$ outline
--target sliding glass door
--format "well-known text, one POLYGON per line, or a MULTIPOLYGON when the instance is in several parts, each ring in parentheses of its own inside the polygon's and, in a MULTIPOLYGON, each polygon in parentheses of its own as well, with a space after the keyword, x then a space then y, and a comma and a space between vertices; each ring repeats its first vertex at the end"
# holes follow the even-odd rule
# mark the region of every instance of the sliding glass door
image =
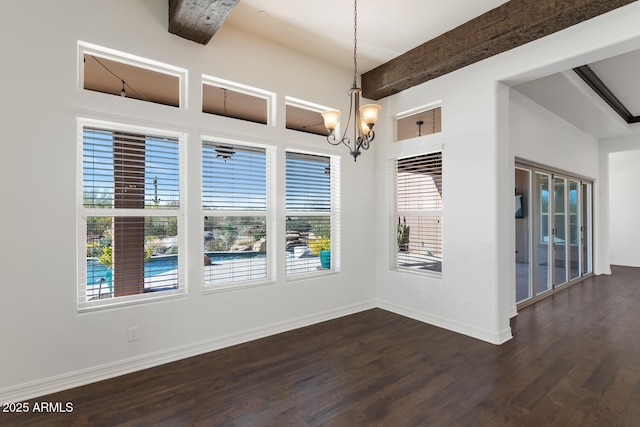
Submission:
POLYGON ((592 186, 591 182, 534 166, 517 164, 515 171, 516 199, 516 304, 526 303, 553 293, 558 288, 578 282, 586 275, 592 273, 592 186), (518 203, 522 203, 524 213, 518 214, 517 209, 518 203))
POLYGON ((580 271, 583 276, 593 272, 593 257, 591 225, 592 223, 592 183, 583 182, 581 186, 582 189, 581 194, 582 196, 578 202, 581 208, 579 213, 580 223, 580 239, 581 259, 581 266, 580 271))
POLYGON ((568 199, 569 204, 568 209, 569 216, 568 221, 569 226, 568 230, 569 234, 568 243, 569 241, 568 258, 568 267, 569 281, 574 280, 580 277, 581 273, 580 265, 582 261, 581 257, 583 253, 581 249, 582 236, 581 235, 581 229, 580 206, 579 202, 581 185, 579 181, 573 180, 569 180, 568 199))
POLYGON ((566 222, 567 224, 566 183, 567 179, 555 176, 554 181, 553 208, 553 221, 552 240, 550 249, 552 249, 554 278, 553 285, 559 286, 567 282, 567 257, 568 247, 566 222))
POLYGON ((515 173, 516 189, 515 200, 516 242, 516 303, 531 299, 533 294, 531 260, 531 216, 529 213, 529 209, 531 190, 531 171, 524 169, 516 168, 515 173))
POLYGON ((533 264, 535 267, 534 273, 535 295, 539 295, 551 289, 551 278, 550 273, 551 259, 550 244, 552 237, 552 222, 550 217, 551 209, 550 189, 551 187, 551 175, 540 172, 535 172, 535 179, 534 209, 532 219, 534 224, 535 242, 535 247, 533 264))

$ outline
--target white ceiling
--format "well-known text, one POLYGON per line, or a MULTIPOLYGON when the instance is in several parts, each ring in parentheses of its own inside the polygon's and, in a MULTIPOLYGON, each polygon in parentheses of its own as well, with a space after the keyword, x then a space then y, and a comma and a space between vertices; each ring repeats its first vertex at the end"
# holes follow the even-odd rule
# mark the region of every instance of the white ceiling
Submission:
MULTIPOLYGON (((353 69, 353 3, 345 0, 241 0, 224 23, 268 40, 347 69, 353 69)), ((358 7, 358 72, 363 73, 382 64, 427 41, 503 4, 506 0, 396 0, 360 0, 358 7)), ((640 134, 640 123, 628 125, 571 70, 516 86, 517 90, 586 132, 600 139, 640 134)), ((640 51, 589 64, 600 78, 634 115, 640 115, 640 87, 639 83, 640 51)))
MULTIPOLYGON (((229 24, 263 38, 345 68, 353 69, 354 2, 345 0, 241 0, 226 20, 225 25, 229 24)), ((427 41, 503 4, 505 0, 394 0, 359 0, 358 5, 358 72, 363 73, 427 41)))
MULTIPOLYGON (((515 86, 515 89, 564 119, 578 128, 599 139, 606 139, 623 137, 633 135, 640 135, 640 123, 629 124, 623 119, 572 70, 565 71, 515 86)), ((632 115, 640 116, 640 51, 634 51, 629 53, 593 63, 587 64, 618 99, 622 102, 632 115)))

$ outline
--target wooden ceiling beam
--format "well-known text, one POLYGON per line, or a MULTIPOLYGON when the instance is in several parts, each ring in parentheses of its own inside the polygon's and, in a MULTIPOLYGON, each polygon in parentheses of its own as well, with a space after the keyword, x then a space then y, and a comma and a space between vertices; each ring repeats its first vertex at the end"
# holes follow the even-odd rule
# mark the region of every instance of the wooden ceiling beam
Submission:
POLYGON ((512 0, 504 4, 363 74, 362 79, 363 96, 367 98, 377 100, 402 91, 435 78, 569 27, 635 1, 636 0, 512 0))
POLYGON ((207 44, 218 30, 229 14, 237 4, 239 0, 169 0, 169 24, 168 31, 186 39, 202 44, 207 44))

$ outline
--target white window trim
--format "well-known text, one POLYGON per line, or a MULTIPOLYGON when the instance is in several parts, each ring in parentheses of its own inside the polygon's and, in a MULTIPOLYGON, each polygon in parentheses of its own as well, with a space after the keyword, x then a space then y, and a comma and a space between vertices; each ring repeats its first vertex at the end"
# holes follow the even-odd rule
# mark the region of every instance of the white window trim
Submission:
MULTIPOLYGON (((340 242, 341 230, 340 220, 341 216, 341 206, 340 183, 341 172, 340 169, 342 157, 337 155, 324 152, 306 150, 302 148, 296 148, 290 147, 285 150, 284 154, 283 165, 286 165, 286 154, 289 152, 327 157, 330 159, 331 175, 330 185, 331 197, 331 212, 295 211, 288 211, 283 205, 283 224, 288 216, 326 216, 330 217, 331 225, 331 240, 330 269, 324 270, 293 274, 286 274, 286 267, 283 273, 286 282, 291 282, 310 279, 314 277, 331 275, 340 273, 341 269, 341 244, 340 242)), ((286 188, 286 179, 283 183, 286 188)), ((286 174, 286 167, 283 173, 286 174)), ((278 237, 283 239, 283 236, 278 237)))
POLYGON ((397 210, 396 183, 396 161, 400 159, 439 152, 443 154, 443 160, 445 152, 443 144, 434 144, 424 145, 407 150, 408 149, 400 150, 394 155, 387 158, 388 169, 387 174, 389 181, 389 205, 388 265, 391 271, 418 275, 422 277, 431 277, 437 279, 441 279, 444 272, 444 228, 442 231, 442 244, 443 248, 442 271, 438 272, 427 270, 419 270, 398 266, 397 261, 398 248, 397 241, 397 227, 398 215, 405 216, 427 213, 440 213, 444 221, 445 213, 444 209, 436 211, 405 211, 397 210))
POLYGON ((438 107, 442 107, 442 101, 438 101, 427 104, 397 113, 394 117, 396 121, 423 112, 429 111, 438 107))
POLYGON ((77 121, 77 210, 77 267, 76 272, 77 288, 76 299, 78 312, 88 312, 116 307, 126 306, 182 297, 187 294, 186 283, 186 271, 188 252, 186 242, 185 212, 186 176, 186 134, 178 131, 156 128, 144 127, 121 123, 112 122, 79 117, 77 121), (160 210, 148 209, 87 208, 83 207, 83 132, 85 127, 95 127, 119 131, 158 135, 176 138, 178 140, 180 181, 179 182, 180 200, 178 209, 164 209, 160 210), (86 275, 86 229, 88 216, 119 216, 117 215, 136 216, 176 216, 178 221, 178 246, 182 249, 181 254, 178 258, 178 289, 89 301, 81 301, 81 296, 86 294, 87 290, 86 275))
MULTIPOLYGON (((223 292, 231 290, 272 285, 276 283, 276 266, 277 252, 276 215, 276 192, 275 179, 276 157, 276 146, 236 139, 224 138, 208 135, 201 135, 200 153, 202 150, 202 143, 209 142, 236 145, 265 149, 266 161, 266 190, 267 204, 266 211, 242 211, 203 209, 203 202, 201 197, 199 205, 201 222, 199 228, 201 234, 204 229, 204 216, 266 216, 267 268, 266 278, 260 279, 225 283, 221 285, 211 286, 202 285, 202 293, 207 294, 223 292)), ((202 163, 200 169, 200 184, 202 180, 202 163)), ((204 279, 204 265, 201 272, 204 279)), ((200 193, 202 197, 202 189, 200 193)))

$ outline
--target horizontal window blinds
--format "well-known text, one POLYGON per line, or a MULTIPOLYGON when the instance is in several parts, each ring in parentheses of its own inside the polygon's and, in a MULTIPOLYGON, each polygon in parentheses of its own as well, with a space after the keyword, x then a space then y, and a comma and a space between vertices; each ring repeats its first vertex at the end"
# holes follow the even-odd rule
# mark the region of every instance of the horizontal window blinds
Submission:
POLYGON ((264 211, 267 209, 267 169, 266 150, 263 148, 204 141, 202 152, 202 197, 203 209, 210 210, 264 211))
POLYGON ((205 216, 204 221, 204 243, 205 247, 204 280, 205 286, 210 287, 223 286, 230 283, 263 280, 268 277, 267 243, 266 239, 267 229, 266 216, 205 216))
POLYGON ((435 152, 399 159, 395 163, 395 189, 397 228, 396 255, 395 263, 397 267, 422 271, 441 272, 442 266, 443 241, 442 236, 442 152, 435 152))
POLYGON ((397 160, 396 186, 397 190, 396 197, 398 210, 442 210, 442 158, 441 153, 431 153, 429 154, 421 155, 397 160))
POLYGON ((204 286, 211 289, 267 280, 269 276, 270 260, 268 256, 268 227, 270 179, 273 163, 273 151, 264 147, 227 142, 211 141, 204 141, 202 147, 202 203, 204 218, 204 247, 205 251, 204 272, 204 286))
POLYGON ((329 157, 301 153, 287 152, 286 157, 286 207, 287 211, 296 211, 331 212, 331 163, 329 157))
POLYGON ((83 131, 83 207, 88 208, 156 208, 175 209, 179 207, 180 201, 179 168, 179 145, 177 139, 159 136, 85 127, 83 131))

